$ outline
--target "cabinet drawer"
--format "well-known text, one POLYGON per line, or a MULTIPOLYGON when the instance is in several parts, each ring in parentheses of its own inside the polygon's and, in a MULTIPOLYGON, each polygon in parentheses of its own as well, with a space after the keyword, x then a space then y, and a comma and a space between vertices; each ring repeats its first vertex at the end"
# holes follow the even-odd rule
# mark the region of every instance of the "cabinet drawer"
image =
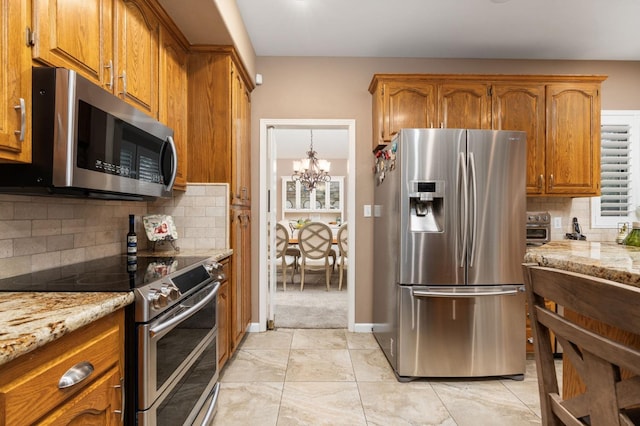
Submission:
POLYGON ((121 330, 117 316, 111 315, 74 332, 17 359, 3 367, 0 377, 0 413, 4 413, 4 424, 10 425, 19 424, 30 424, 80 392, 109 369, 119 366, 121 340, 121 330), (81 382, 64 389, 58 389, 58 381, 70 368, 83 361, 90 362, 95 370, 81 382))

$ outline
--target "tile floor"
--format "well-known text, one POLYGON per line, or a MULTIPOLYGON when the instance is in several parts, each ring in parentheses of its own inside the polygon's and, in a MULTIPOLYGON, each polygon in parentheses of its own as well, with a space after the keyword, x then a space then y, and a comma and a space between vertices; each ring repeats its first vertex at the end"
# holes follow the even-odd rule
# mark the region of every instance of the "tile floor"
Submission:
POLYGON ((371 333, 351 333, 343 329, 279 329, 262 333, 248 333, 234 356, 221 371, 221 390, 214 425, 281 425, 474 425, 509 426, 541 424, 534 360, 528 360, 524 381, 500 380, 420 380, 407 383, 399 383, 371 333))

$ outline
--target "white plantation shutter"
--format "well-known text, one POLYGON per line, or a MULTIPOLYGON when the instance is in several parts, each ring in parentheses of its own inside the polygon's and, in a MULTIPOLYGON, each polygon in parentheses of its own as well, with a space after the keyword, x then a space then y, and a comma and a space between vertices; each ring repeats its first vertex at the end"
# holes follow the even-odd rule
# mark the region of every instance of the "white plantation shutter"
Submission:
POLYGON ((591 228, 617 228, 623 223, 631 224, 631 222, 640 220, 640 216, 636 211, 640 201, 640 110, 602 110, 601 118, 601 196, 591 198, 591 228))
POLYGON ((630 125, 602 125, 601 130, 601 182, 600 215, 626 218, 631 210, 631 191, 632 187, 631 154, 630 125))

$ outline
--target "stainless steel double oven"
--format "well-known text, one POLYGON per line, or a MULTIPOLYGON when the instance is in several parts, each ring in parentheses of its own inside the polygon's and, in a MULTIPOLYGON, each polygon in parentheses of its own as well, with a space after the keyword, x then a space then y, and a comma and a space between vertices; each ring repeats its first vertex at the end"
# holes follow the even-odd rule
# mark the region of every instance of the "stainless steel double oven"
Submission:
POLYGON ((219 388, 217 354, 217 296, 220 283, 217 279, 220 273, 213 264, 198 264, 176 274, 169 274, 151 288, 136 289, 136 322, 137 370, 136 420, 138 425, 205 425, 210 423, 214 417, 219 388))

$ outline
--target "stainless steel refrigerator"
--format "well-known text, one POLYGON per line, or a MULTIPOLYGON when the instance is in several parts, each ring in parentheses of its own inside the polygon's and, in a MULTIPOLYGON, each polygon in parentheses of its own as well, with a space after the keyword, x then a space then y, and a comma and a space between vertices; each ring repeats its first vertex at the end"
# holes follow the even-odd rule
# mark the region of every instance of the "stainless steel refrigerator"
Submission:
POLYGON ((525 186, 526 160, 526 136, 524 132, 452 129, 402 129, 389 145, 377 154, 375 173, 373 333, 399 379, 415 377, 457 377, 510 376, 521 380, 525 370, 525 298, 521 266, 525 250, 526 191, 525 186))

